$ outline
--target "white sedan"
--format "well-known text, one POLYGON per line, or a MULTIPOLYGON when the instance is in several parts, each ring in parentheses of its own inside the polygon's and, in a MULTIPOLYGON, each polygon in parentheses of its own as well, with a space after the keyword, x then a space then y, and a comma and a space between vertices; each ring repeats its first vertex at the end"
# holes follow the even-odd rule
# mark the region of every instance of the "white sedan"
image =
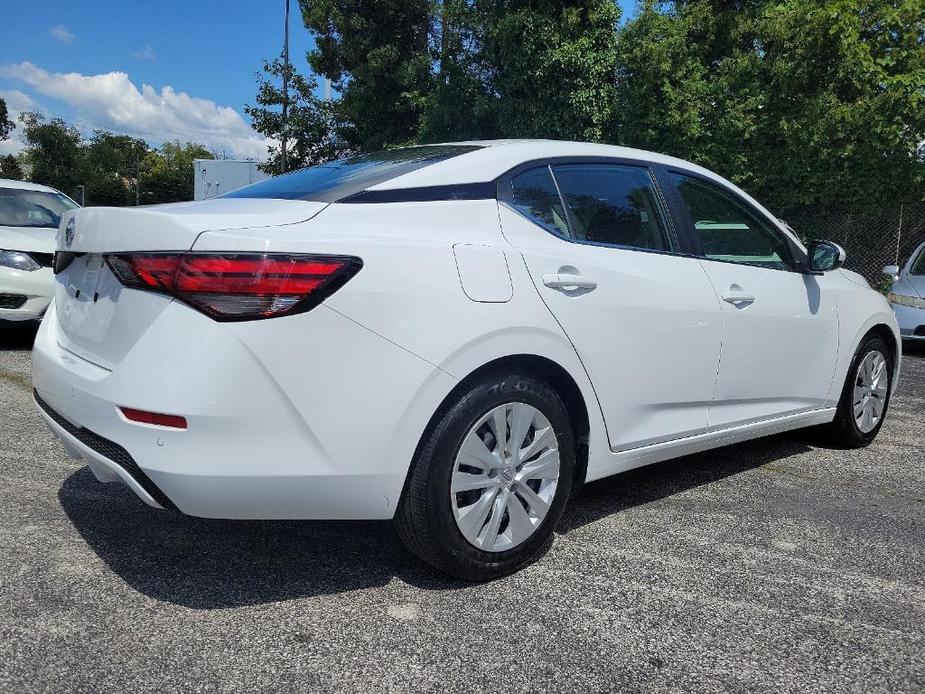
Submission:
POLYGON ((858 275, 840 268, 845 254, 834 244, 813 241, 808 250, 771 213, 728 181, 690 163, 647 152, 603 145, 541 141, 502 141, 412 147, 342 160, 268 180, 209 201, 138 209, 83 209, 64 216, 57 255, 55 297, 36 338, 33 369, 36 406, 70 453, 87 461, 101 481, 122 481, 149 505, 215 518, 392 519, 411 550, 438 569, 469 579, 486 579, 517 570, 545 548, 571 494, 584 483, 646 464, 796 428, 823 424, 837 444, 858 447, 871 443, 882 425, 900 366, 899 331, 890 305, 858 275))
POLYGON ((53 288, 52 260, 56 245, 56 237, 61 216, 66 212, 79 207, 74 201, 58 191, 42 185, 13 180, 0 179, 0 322, 18 322, 40 319, 51 301, 53 288))

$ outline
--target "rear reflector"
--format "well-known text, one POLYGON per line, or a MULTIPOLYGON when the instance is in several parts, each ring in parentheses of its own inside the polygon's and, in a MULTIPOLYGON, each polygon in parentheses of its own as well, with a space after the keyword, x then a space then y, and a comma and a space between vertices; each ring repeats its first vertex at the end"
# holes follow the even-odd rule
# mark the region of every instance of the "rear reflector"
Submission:
POLYGON ((219 321, 248 320, 300 313, 317 306, 360 270, 363 261, 353 256, 335 256, 267 254, 135 253, 106 255, 106 261, 117 278, 125 286, 170 294, 219 321))
POLYGON ((187 422, 185 418, 181 416, 150 412, 126 407, 119 407, 120 410, 127 420, 136 422, 161 426, 179 429, 187 429, 187 422))

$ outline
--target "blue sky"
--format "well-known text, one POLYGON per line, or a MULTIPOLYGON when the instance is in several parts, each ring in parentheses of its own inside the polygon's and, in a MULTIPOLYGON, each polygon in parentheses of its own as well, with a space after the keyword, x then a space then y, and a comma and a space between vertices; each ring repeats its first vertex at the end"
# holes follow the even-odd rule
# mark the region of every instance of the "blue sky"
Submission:
MULTIPOLYGON (((255 77, 263 58, 278 54, 282 44, 283 0, 247 0, 240 2, 201 0, 147 2, 117 1, 6 0, 0 31, 0 93, 12 111, 37 110, 72 121, 85 131, 98 127, 139 136, 156 143, 175 138, 201 141, 230 155, 260 157, 265 153, 265 142, 250 129, 241 107, 254 99, 255 77)), ((308 72, 305 55, 312 42, 298 15, 297 0, 291 0, 290 51, 297 69, 308 72)), ((22 144, 17 137, 0 145, 0 153, 17 150, 22 144)), ((619 0, 627 15, 635 0, 619 0)))

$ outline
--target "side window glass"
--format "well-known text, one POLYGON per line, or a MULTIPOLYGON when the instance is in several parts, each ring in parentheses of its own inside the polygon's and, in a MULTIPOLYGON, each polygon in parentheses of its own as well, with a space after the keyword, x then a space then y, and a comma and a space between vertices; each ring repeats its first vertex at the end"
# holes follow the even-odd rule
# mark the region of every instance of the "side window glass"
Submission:
POLYGON ((693 177, 672 172, 671 179, 688 211, 693 222, 695 231, 700 240, 704 256, 708 259, 734 262, 786 270, 790 265, 790 254, 786 242, 770 225, 721 188, 693 177))
POLYGON ((555 183, 548 167, 542 167, 523 172, 512 179, 512 190, 513 206, 522 214, 541 226, 552 232, 565 237, 569 236, 568 224, 555 183))
POLYGON ((925 275, 925 247, 923 247, 919 253, 917 258, 910 268, 910 272, 909 274, 918 276, 925 275))
POLYGON ((571 214, 573 239, 592 242, 653 250, 670 250, 652 179, 648 171, 642 167, 604 164, 573 164, 553 167, 556 180, 571 214))

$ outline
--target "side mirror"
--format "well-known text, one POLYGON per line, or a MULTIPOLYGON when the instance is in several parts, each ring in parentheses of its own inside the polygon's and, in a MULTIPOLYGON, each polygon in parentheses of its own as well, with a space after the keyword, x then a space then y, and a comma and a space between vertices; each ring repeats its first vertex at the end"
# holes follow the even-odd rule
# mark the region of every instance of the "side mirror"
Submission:
POLYGON ((813 240, 808 247, 808 251, 810 267, 810 272, 815 273, 821 273, 826 272, 840 268, 844 264, 846 257, 846 251, 839 245, 829 241, 819 240, 813 240))
POLYGON ((882 270, 883 274, 890 276, 894 281, 898 279, 900 269, 898 265, 885 265, 882 270))

